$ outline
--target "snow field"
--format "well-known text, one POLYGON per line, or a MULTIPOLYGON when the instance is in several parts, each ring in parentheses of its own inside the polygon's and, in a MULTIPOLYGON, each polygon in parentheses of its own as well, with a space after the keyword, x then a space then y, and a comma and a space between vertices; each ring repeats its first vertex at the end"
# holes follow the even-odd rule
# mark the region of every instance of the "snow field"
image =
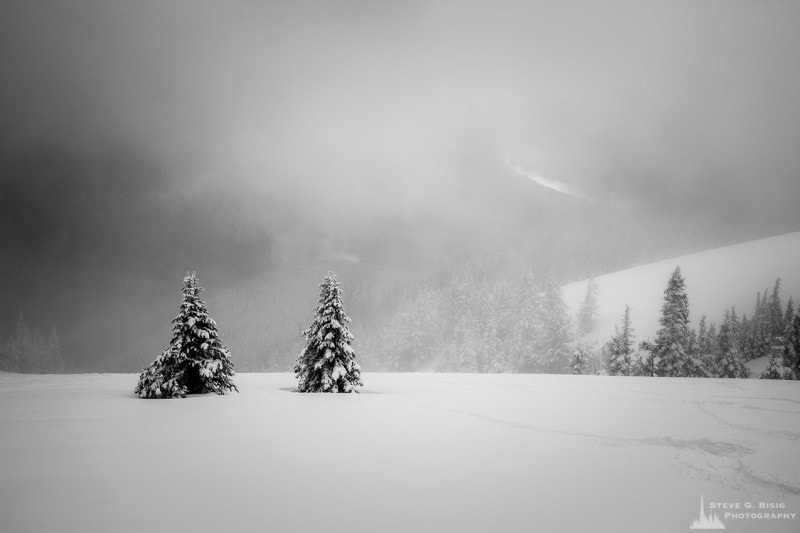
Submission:
MULTIPOLYGON (((239 374, 234 378, 241 394, 192 396, 183 400, 143 400, 132 396, 135 374, 37 376, 0 374, 0 531, 40 531, 401 531, 687 531, 703 493, 707 501, 784 501, 790 511, 800 512, 800 468, 796 460, 800 435, 800 388, 793 382, 592 376, 534 375, 366 374, 364 391, 356 396, 291 393, 296 381, 291 374, 239 374)), ((795 531, 798 522, 738 523, 738 531, 795 531)))

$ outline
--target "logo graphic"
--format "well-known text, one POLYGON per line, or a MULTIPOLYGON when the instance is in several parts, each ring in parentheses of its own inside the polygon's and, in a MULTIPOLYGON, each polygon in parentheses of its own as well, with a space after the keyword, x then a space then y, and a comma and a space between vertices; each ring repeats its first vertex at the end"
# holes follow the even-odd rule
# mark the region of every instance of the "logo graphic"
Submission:
POLYGON ((689 528, 693 530, 712 529, 726 529, 725 524, 721 521, 716 513, 712 513, 706 514, 704 504, 703 497, 701 494, 699 517, 692 522, 689 528))

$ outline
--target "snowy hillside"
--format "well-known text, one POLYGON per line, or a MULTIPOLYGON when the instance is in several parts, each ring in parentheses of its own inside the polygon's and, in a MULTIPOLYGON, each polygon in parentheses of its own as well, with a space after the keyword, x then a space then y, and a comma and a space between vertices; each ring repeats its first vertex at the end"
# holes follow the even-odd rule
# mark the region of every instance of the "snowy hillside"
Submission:
MULTIPOLYGON (((794 295, 795 303, 800 302, 800 232, 788 234, 705 251, 615 272, 595 278, 599 289, 599 311, 594 330, 587 335, 585 340, 598 342, 598 347, 610 338, 623 315, 626 304, 631 306, 632 323, 637 341, 653 338, 658 327, 664 290, 670 275, 676 266, 680 266, 685 279, 690 306, 690 323, 695 328, 702 315, 706 314, 708 322, 720 323, 725 308, 735 305, 739 315, 752 313, 758 291, 771 290, 777 276, 782 280, 781 295, 784 306, 790 295, 794 295)), ((572 315, 576 315, 585 294, 587 281, 565 285, 563 295, 572 315)))
MULTIPOLYGON (((132 396, 135 374, 39 376, 0 374, 0 530, 18 532, 233 531, 464 532, 665 532, 686 531, 699 512, 699 501, 783 504, 781 512, 800 513, 800 468, 796 460, 800 426, 800 390, 795 382, 670 379, 595 376, 525 375, 367 374, 365 391, 358 395, 306 395, 289 392, 296 382, 289 374, 242 374, 235 377, 241 393, 220 397, 209 395, 181 400, 141 400, 132 396)), ((729 529, 737 531, 797 531, 798 518, 746 519, 719 514, 729 529)))

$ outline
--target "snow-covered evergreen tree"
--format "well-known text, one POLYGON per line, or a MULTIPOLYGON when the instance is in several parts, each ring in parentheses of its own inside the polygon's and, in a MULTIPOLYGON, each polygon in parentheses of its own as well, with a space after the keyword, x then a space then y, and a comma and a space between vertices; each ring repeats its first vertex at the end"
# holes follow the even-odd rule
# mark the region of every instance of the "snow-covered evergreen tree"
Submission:
POLYGON ((561 295, 561 288, 552 277, 547 280, 542 309, 542 326, 541 349, 539 355, 543 372, 562 373, 568 364, 571 352, 570 345, 572 341, 572 333, 570 321, 566 306, 561 295))
POLYGON ((697 342, 695 350, 697 356, 704 364, 707 367, 713 366, 714 352, 714 341, 711 336, 710 328, 707 327, 706 316, 703 315, 699 323, 697 335, 697 342))
POLYGON ((513 322, 515 314, 513 308, 513 294, 508 283, 499 283, 493 289, 490 295, 490 305, 487 311, 482 341, 485 361, 485 371, 492 373, 506 373, 514 370, 514 363, 510 357, 513 352, 512 341, 513 322))
POLYGON ((721 325, 719 334, 718 343, 719 352, 717 356, 717 362, 715 370, 717 375, 724 378, 746 378, 749 374, 749 370, 740 357, 736 342, 731 319, 729 314, 729 320, 721 325))
POLYGON ((584 343, 578 343, 572 353, 569 366, 569 370, 571 374, 580 375, 585 375, 590 373, 591 358, 591 354, 587 347, 584 343))
POLYGON ((535 372, 541 367, 537 356, 540 349, 540 341, 542 334, 542 299, 540 295, 541 290, 536 281, 533 273, 528 272, 522 278, 518 292, 519 297, 517 326, 514 340, 517 363, 516 368, 518 372, 535 372))
POLYGON ((746 355, 747 360, 755 359, 769 355, 771 347, 771 337, 768 323, 760 319, 758 320, 754 319, 750 324, 750 328, 749 341, 747 345, 748 351, 746 355))
POLYGON ((788 328, 783 351, 783 366, 785 370, 784 378, 796 380, 800 379, 800 315, 795 315, 790 328, 788 328))
POLYGON ((741 322, 738 329, 735 333, 734 338, 737 348, 742 356, 746 358, 749 349, 751 345, 752 331, 751 323, 748 319, 747 315, 743 314, 741 322))
POLYGON ((784 317, 783 319, 786 330, 791 327, 795 314, 795 307, 793 302, 793 298, 794 297, 790 296, 787 303, 784 313, 784 317))
POLYGON ((660 322, 661 328, 657 331, 653 354, 656 359, 656 372, 658 376, 681 377, 700 376, 704 375, 701 363, 688 352, 689 334, 689 306, 688 297, 685 290, 685 282, 679 266, 673 271, 664 294, 664 301, 660 322))
POLYGON ((774 285, 773 290, 768 302, 768 315, 770 327, 770 332, 772 337, 782 337, 783 334, 786 328, 786 324, 784 322, 784 310, 781 303, 780 294, 781 279, 777 278, 774 285))
POLYGON ((190 273, 184 279, 182 293, 183 298, 179 308, 179 313, 172 321, 172 338, 170 344, 156 359, 153 363, 144 369, 135 388, 135 393, 144 398, 171 397, 184 397, 188 394, 201 394, 211 392, 222 394, 231 391, 238 391, 232 380, 234 373, 229 351, 220 340, 216 322, 210 316, 206 308, 206 303, 199 297, 204 288, 199 287, 196 273, 190 273))
POLYGON ((784 379, 786 375, 782 366, 779 361, 779 359, 774 352, 770 358, 769 363, 767 368, 760 376, 761 379, 784 379))
POLYGON ((347 325, 351 321, 344 311, 341 298, 342 292, 335 274, 329 273, 320 285, 320 295, 314 318, 311 324, 302 334, 306 341, 306 346, 297 359, 294 369, 298 382, 298 392, 318 392, 343 393, 358 392, 355 387, 362 386, 360 366, 355 361, 355 352, 351 345, 353 338, 347 325))
POLYGON ((594 328, 594 322, 598 312, 598 289, 597 284, 594 278, 590 278, 587 283, 587 288, 585 296, 578 313, 578 323, 577 327, 579 337, 588 333, 594 328))
POLYGON ((639 352, 638 357, 633 367, 634 375, 653 377, 657 376, 656 362, 654 353, 655 345, 651 342, 646 340, 639 343, 639 352))
POLYGON ((621 375, 625 376, 633 374, 633 330, 630 319, 630 307, 626 305, 624 315, 621 324, 615 327, 615 334, 607 344, 606 351, 608 358, 607 370, 609 375, 621 375))

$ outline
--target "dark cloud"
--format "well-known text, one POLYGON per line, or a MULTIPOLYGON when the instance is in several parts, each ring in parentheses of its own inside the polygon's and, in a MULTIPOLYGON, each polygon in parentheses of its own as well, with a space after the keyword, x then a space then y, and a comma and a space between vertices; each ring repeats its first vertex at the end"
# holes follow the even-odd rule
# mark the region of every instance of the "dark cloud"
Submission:
POLYGON ((46 140, 90 150, 116 142, 136 143, 181 167, 188 160, 210 172, 236 172, 272 186, 271 177, 291 175, 292 180, 344 180, 342 184, 366 186, 381 179, 383 167, 404 175, 380 182, 412 196, 419 184, 451 174, 451 162, 469 149, 500 153, 506 149, 534 164, 543 173, 637 201, 649 201, 647 190, 652 180, 700 189, 723 176, 746 193, 781 204, 783 187, 796 187, 800 133, 798 38, 799 6, 785 2, 616 2, 612 3, 514 2, 503 3, 437 2, 385 3, 349 2, 252 3, 246 2, 3 2, 2 61, 5 82, 0 90, 5 140, 46 140))

